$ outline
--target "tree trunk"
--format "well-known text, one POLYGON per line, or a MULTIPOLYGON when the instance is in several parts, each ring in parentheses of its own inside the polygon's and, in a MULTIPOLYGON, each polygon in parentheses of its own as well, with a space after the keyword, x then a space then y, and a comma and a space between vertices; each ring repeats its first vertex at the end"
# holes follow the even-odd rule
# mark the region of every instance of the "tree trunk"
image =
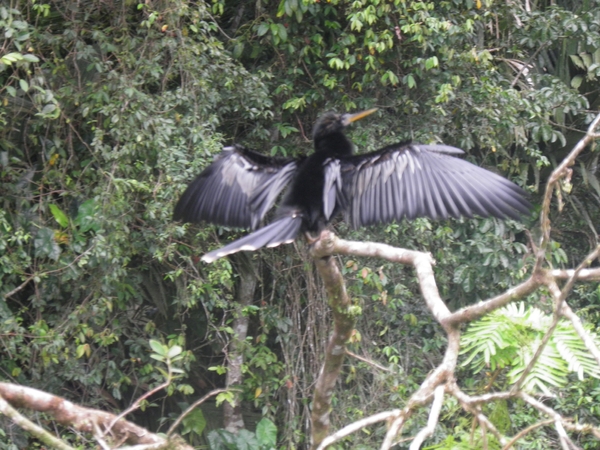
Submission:
MULTIPOLYGON (((257 277, 251 259, 247 254, 242 252, 232 257, 237 268, 240 279, 236 297, 236 301, 232 326, 234 334, 228 346, 227 359, 227 364, 226 389, 241 384, 243 380, 242 370, 243 358, 243 348, 247 333, 249 320, 247 315, 242 314, 243 308, 252 304, 254 294, 257 282, 257 277)), ((235 393, 235 400, 233 405, 228 402, 224 402, 224 426, 226 430, 231 432, 236 433, 245 428, 239 395, 235 393)))
POLYGON ((324 256, 332 244, 332 233, 324 232, 318 242, 322 247, 315 245, 312 250, 317 269, 324 282, 333 318, 333 330, 326 349, 324 362, 316 382, 314 393, 311 421, 312 425, 312 449, 317 448, 322 441, 326 438, 329 432, 331 405, 331 399, 335 385, 341 371, 346 349, 345 345, 351 335, 355 322, 355 318, 351 312, 351 301, 347 294, 343 278, 336 260, 330 256, 324 256))

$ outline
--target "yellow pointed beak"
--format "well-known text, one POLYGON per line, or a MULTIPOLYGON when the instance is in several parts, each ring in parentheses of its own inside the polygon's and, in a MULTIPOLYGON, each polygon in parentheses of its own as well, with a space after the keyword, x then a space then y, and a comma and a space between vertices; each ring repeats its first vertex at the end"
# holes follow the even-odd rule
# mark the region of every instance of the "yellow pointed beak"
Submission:
POLYGON ((378 110, 378 108, 374 108, 367 110, 353 114, 345 114, 343 120, 343 125, 346 126, 371 114, 378 110))

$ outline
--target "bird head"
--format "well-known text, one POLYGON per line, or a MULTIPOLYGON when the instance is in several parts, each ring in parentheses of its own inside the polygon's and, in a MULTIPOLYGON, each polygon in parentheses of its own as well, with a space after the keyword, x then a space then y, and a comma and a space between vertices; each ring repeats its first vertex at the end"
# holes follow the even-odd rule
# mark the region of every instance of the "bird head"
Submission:
POLYGON ((313 140, 316 140, 329 134, 341 131, 350 124, 371 114, 377 110, 377 108, 373 108, 371 109, 352 114, 338 114, 334 112, 328 112, 322 115, 317 121, 313 129, 313 140))

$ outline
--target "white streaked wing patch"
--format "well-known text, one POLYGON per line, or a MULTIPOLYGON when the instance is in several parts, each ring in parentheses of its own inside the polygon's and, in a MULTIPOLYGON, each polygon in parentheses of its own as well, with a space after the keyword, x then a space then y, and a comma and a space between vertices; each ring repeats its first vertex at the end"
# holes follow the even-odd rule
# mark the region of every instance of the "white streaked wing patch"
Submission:
POLYGON ((412 219, 423 216, 435 219, 473 215, 518 218, 520 214, 528 213, 530 206, 521 189, 501 176, 450 155, 465 153, 455 147, 440 145, 412 145, 387 147, 372 155, 360 155, 343 160, 344 192, 351 198, 346 216, 353 227, 399 220, 403 218, 412 219))

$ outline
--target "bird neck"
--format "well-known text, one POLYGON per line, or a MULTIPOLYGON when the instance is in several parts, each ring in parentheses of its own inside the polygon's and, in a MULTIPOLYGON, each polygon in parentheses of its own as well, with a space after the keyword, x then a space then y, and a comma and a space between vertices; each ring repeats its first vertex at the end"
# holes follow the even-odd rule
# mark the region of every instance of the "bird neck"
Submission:
POLYGON ((353 145, 349 139, 340 131, 326 134, 326 135, 315 138, 314 143, 315 151, 326 153, 331 156, 342 156, 351 155, 353 152, 353 145))

